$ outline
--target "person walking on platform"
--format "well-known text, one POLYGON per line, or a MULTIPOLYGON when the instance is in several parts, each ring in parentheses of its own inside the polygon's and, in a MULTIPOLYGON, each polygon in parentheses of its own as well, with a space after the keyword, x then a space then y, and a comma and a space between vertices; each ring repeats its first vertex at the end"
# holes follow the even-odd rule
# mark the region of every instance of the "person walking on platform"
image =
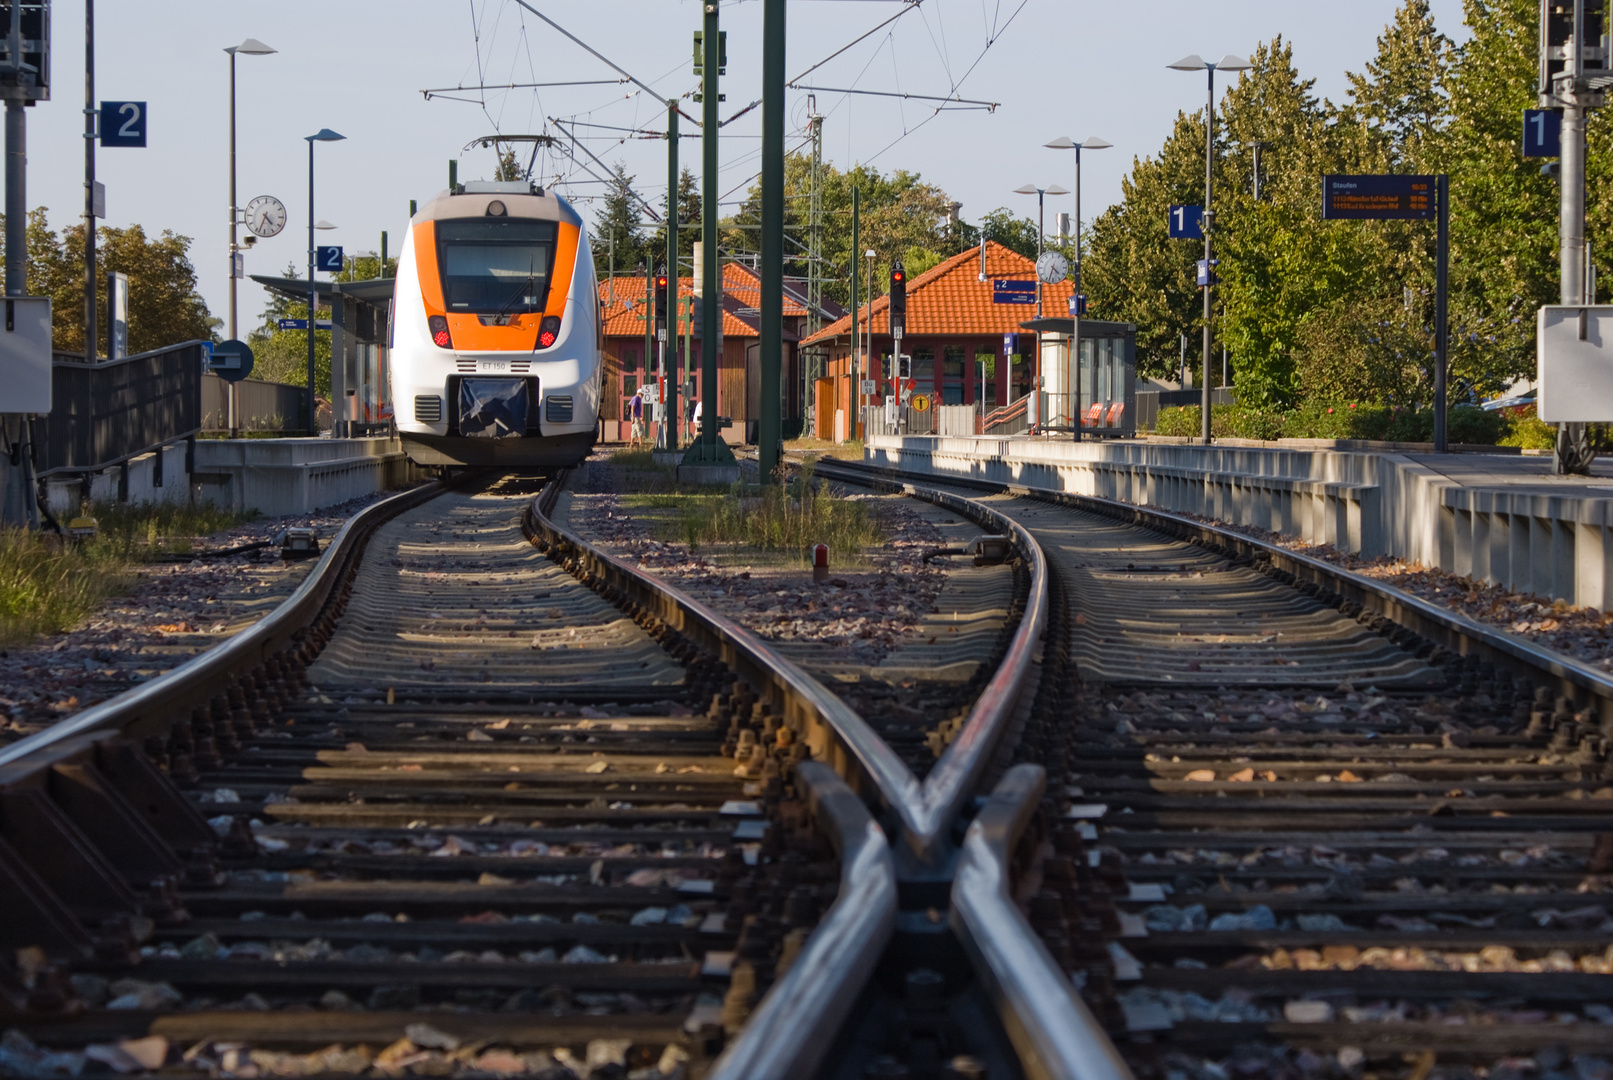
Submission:
POLYGON ((630 403, 630 416, 631 420, 630 437, 630 449, 640 449, 645 438, 644 417, 644 403, 641 387, 635 391, 630 403))

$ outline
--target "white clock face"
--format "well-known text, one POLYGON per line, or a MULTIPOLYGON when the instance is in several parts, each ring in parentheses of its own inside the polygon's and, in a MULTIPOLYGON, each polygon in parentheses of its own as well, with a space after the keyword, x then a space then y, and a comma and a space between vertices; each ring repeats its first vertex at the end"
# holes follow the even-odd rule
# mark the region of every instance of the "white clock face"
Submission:
POLYGON ((248 229, 257 236, 266 238, 276 236, 286 225, 286 208, 279 200, 271 196, 260 196, 252 199, 245 208, 245 223, 248 229))
POLYGON ((1037 265, 1039 279, 1044 283, 1053 284, 1064 280, 1069 270, 1068 260, 1060 253, 1055 251, 1047 251, 1042 254, 1037 265))

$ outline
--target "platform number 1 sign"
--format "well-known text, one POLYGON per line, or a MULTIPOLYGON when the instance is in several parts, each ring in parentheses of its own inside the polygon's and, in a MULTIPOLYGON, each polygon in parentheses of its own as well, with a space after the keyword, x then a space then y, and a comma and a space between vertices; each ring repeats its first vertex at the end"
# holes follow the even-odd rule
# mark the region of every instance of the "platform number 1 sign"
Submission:
POLYGON ((1552 158, 1561 156, 1561 112, 1554 109, 1532 109, 1524 111, 1523 156, 1527 158, 1552 158))
POLYGON ((1201 226, 1202 207, 1197 205, 1170 205, 1168 212, 1168 237, 1174 238, 1203 239, 1203 234, 1201 226))
POLYGON ((100 142, 103 147, 134 147, 143 148, 147 146, 147 103, 130 101, 103 101, 100 110, 100 142))

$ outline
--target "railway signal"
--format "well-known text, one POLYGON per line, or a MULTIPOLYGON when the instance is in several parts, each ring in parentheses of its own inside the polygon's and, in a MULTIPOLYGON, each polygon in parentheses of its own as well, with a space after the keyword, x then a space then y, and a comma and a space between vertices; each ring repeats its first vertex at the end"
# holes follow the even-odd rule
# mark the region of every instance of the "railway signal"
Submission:
POLYGON ((664 339, 668 313, 668 289, 669 279, 666 274, 658 274, 654 280, 654 307, 658 334, 664 339))
POLYGON ((905 271, 900 260, 895 260, 892 265, 889 282, 889 309, 890 331, 892 338, 899 341, 904 337, 907 302, 907 281, 905 271))

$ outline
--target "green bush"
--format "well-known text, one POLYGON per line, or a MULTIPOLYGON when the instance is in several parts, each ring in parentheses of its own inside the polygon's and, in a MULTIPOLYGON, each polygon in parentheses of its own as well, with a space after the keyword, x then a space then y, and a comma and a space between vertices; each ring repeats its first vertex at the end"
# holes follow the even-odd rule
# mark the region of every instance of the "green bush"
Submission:
POLYGON ((1556 426, 1539 419, 1533 404, 1519 408, 1504 410, 1511 425, 1511 431, 1499 441, 1499 445, 1548 450, 1555 446, 1556 426))
MULTIPOLYGON (((1312 401, 1289 410, 1265 406, 1213 405, 1210 424, 1215 438, 1239 438, 1272 441, 1279 438, 1342 439, 1403 442, 1430 442, 1433 438, 1433 411, 1393 407, 1312 401)), ((1500 442, 1512 428, 1512 420, 1502 415, 1469 406, 1458 406, 1447 412, 1447 433, 1449 442, 1482 445, 1519 445, 1500 442)), ((1195 437, 1200 434, 1200 408, 1193 406, 1160 410, 1155 434, 1195 437)))

